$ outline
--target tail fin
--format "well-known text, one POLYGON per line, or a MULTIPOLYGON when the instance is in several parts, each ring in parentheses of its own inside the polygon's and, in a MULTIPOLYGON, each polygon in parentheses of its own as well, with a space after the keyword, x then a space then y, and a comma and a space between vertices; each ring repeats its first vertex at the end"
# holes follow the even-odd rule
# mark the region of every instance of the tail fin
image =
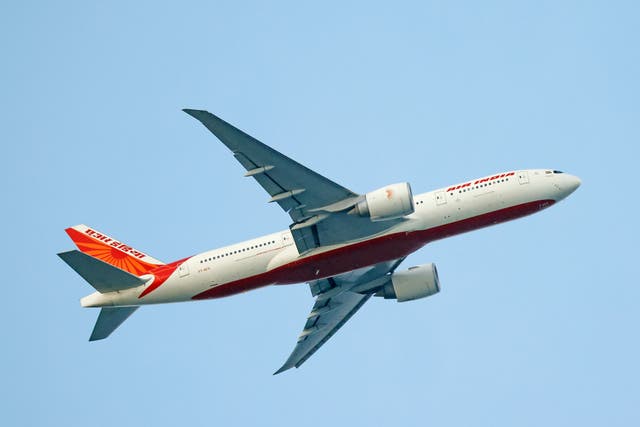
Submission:
POLYGON ((103 307, 101 310, 91 335, 89 341, 94 341, 104 339, 106 338, 116 329, 134 312, 140 307, 137 306, 130 307, 103 307))
POLYGON ((80 251, 92 257, 100 260, 120 269, 138 276, 144 274, 160 265, 165 264, 121 242, 95 230, 85 225, 78 225, 65 230, 69 236, 74 242, 80 251))

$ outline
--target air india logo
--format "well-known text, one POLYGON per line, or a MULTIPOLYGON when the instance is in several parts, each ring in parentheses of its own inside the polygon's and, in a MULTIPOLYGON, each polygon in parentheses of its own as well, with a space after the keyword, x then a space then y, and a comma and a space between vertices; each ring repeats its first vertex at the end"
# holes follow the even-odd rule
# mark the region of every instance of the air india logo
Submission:
POLYGON ((392 199, 393 195, 394 194, 392 189, 386 189, 385 191, 387 199, 390 200, 392 199))
POLYGON ((147 255, 120 242, 116 241, 93 230, 89 229, 82 233, 72 228, 65 230, 80 250, 88 255, 101 260, 116 267, 136 275, 141 275, 158 266, 141 260, 147 255))

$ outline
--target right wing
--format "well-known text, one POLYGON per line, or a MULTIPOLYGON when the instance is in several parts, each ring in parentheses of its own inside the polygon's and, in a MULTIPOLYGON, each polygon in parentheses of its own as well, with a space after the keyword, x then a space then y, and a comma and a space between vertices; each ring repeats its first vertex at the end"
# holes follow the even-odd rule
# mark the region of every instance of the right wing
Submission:
POLYGON ((285 363, 274 375, 294 367, 298 368, 338 331, 364 304, 368 299, 390 279, 389 275, 397 268, 404 258, 381 263, 371 267, 316 281, 309 283, 312 294, 316 299, 302 332, 293 351, 285 363))
POLYGON ((308 318, 304 328, 298 339, 296 346, 284 365, 273 374, 278 374, 293 367, 299 367, 310 357, 344 325, 359 309, 371 296, 371 294, 363 295, 347 291, 344 291, 331 298, 323 299, 317 299, 308 318))

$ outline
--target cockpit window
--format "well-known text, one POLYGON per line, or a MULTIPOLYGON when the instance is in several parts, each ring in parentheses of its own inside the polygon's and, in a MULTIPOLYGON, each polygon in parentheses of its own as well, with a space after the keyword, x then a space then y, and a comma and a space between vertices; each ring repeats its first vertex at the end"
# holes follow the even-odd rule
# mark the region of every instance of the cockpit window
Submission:
POLYGON ((555 173, 553 174, 561 174, 564 172, 557 170, 552 171, 555 173))

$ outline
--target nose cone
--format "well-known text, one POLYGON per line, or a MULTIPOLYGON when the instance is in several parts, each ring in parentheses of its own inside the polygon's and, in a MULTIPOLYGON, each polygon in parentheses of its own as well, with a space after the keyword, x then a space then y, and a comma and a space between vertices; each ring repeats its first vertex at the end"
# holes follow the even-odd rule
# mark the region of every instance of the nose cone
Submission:
POLYGON ((572 193, 581 185, 582 181, 576 176, 568 175, 568 184, 566 184, 570 195, 572 193))
POLYGON ((572 175, 566 174, 562 174, 560 179, 557 185, 559 190, 561 194, 561 199, 565 198, 574 192, 581 184, 581 180, 577 177, 572 175))

